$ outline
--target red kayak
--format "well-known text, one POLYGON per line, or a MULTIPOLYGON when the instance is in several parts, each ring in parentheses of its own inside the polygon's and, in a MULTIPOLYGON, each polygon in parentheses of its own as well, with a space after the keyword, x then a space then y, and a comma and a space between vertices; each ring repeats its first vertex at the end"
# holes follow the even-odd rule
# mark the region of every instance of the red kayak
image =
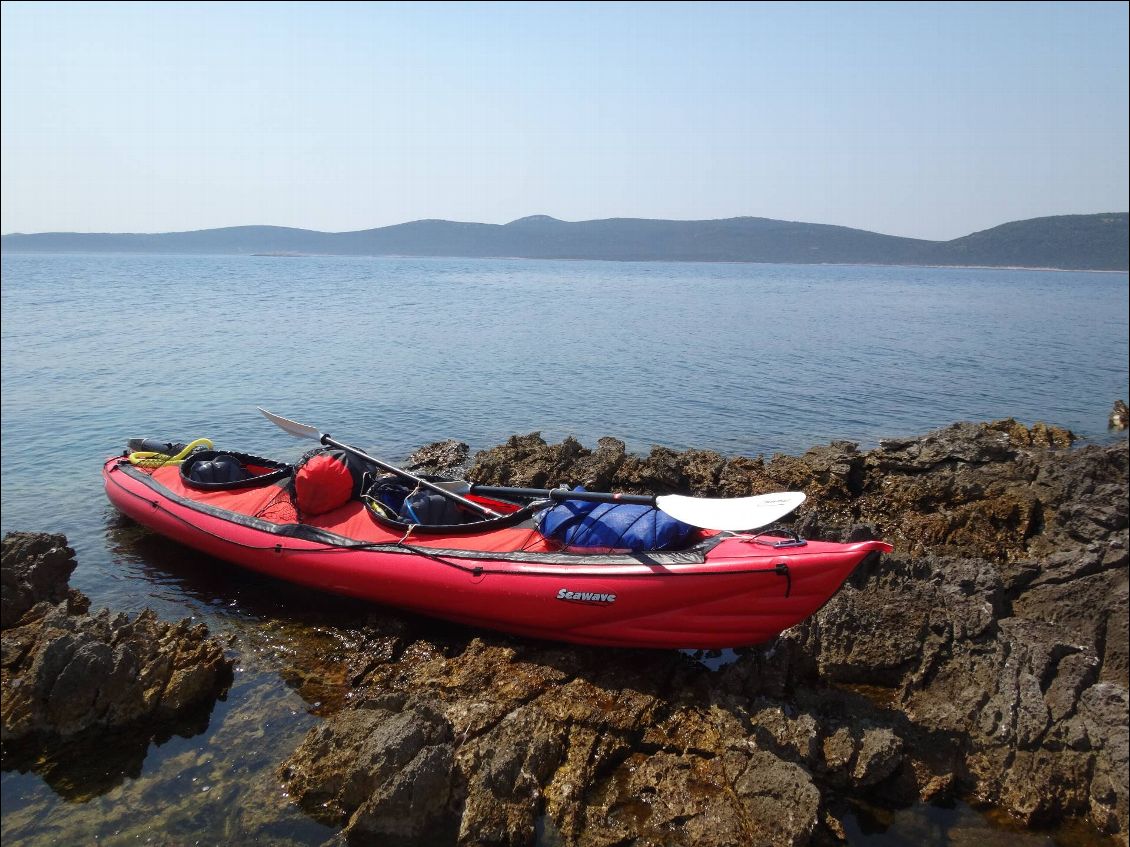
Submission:
MULTIPOLYGON (((457 622, 537 638, 605 646, 671 648, 727 648, 763 643, 819 610, 867 556, 892 550, 890 544, 874 540, 845 544, 803 540, 774 533, 759 534, 697 530, 678 549, 641 551, 576 549, 542 534, 537 518, 548 504, 466 495, 489 509, 493 517, 459 526, 425 526, 399 519, 372 496, 343 496, 344 502, 313 515, 306 512, 293 467, 242 454, 238 456, 242 480, 198 483, 185 473, 187 462, 147 467, 124 456, 107 459, 102 472, 109 501, 122 513, 155 532, 207 554, 288 582, 359 598, 457 622)), ((219 456, 208 467, 224 472, 219 456)))

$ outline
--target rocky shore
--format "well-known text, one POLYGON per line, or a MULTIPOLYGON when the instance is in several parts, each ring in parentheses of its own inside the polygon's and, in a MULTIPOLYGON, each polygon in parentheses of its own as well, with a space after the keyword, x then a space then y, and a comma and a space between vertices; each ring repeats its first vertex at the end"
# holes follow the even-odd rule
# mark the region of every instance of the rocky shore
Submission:
MULTIPOLYGON (((648 457, 628 456, 621 442, 605 437, 593 451, 572 440, 550 445, 533 433, 476 456, 467 475, 485 483, 538 486, 581 482, 598 489, 695 492, 722 497, 787 488, 809 493, 794 526, 807 537, 842 539, 881 536, 897 544, 894 554, 862 571, 810 621, 714 670, 679 653, 583 649, 455 630, 438 639, 401 623, 369 626, 359 649, 339 659, 332 673, 348 681, 347 705, 326 718, 279 769, 279 777, 309 815, 341 827, 350 844, 827 844, 843 839, 842 815, 858 804, 882 808, 961 797, 1002 808, 1024 825, 1039 827, 1081 816, 1125 845, 1128 831, 1127 642, 1127 446, 1069 448, 1073 437, 1064 430, 1008 420, 985 425, 959 424, 920 438, 887 442, 870 452, 839 442, 793 457, 727 459, 713 452, 654 449, 648 457)), ((463 462, 467 453, 447 442, 413 457, 421 468, 463 462)), ((316 681, 318 657, 308 656, 295 676, 316 681)))
POLYGON ((75 555, 62 535, 10 533, 2 541, 2 615, 0 679, 3 688, 1 734, 5 767, 38 769, 63 795, 77 800, 99 794, 125 774, 138 770, 151 739, 172 733, 193 735, 207 726, 207 713, 231 683, 232 663, 202 625, 164 623, 148 609, 133 618, 104 609, 90 614, 90 600, 67 584, 76 564, 75 555), (93 770, 85 753, 93 747, 104 751, 93 770))
MULTIPOLYGON (((310 817, 341 829, 335 841, 357 845, 821 845, 842 843, 849 813, 960 799, 1005 810, 1019 825, 1038 828, 1081 817, 1117 843, 1128 844, 1128 444, 1075 447, 1064 429, 1006 421, 955 425, 918 438, 885 442, 870 452, 840 441, 792 457, 728 458, 709 451, 653 449, 648 456, 631 456, 620 441, 604 437, 592 450, 573 440, 549 445, 535 432, 469 458, 466 446, 453 442, 431 445, 408 461, 420 471, 465 466, 467 477, 489 484, 537 486, 582 482, 591 488, 729 496, 792 488, 809 494, 791 526, 807 537, 841 540, 880 536, 896 545, 892 554, 862 567, 818 614, 769 643, 726 656, 587 648, 508 637, 379 610, 363 621, 330 621, 290 645, 284 677, 324 717, 294 751, 280 751, 276 779, 310 817)), ((60 536, 10 536, 4 543, 4 737, 98 730, 117 718, 142 719, 194 698, 207 704, 223 683, 222 653, 202 632, 186 626, 87 614, 83 597, 65 587, 73 561, 60 536), (66 668, 96 663, 103 678, 119 679, 128 697, 112 700, 109 685, 63 686, 66 668)))

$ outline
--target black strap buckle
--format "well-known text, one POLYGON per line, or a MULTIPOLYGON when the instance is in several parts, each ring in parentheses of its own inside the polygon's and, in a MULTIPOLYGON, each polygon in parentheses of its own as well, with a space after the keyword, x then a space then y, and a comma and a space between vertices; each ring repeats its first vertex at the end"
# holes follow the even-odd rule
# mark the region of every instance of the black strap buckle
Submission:
POLYGON ((794 531, 781 528, 773 528, 755 535, 749 540, 755 543, 779 549, 802 547, 808 543, 794 531))

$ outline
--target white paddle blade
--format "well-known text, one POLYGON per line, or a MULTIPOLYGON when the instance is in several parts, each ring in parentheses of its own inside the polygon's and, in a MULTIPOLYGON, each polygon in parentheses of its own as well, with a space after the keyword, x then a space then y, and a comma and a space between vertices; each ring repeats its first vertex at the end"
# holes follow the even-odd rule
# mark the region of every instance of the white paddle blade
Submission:
POLYGON ((806 495, 802 492, 780 492, 741 498, 716 499, 691 497, 676 495, 664 495, 656 497, 656 503, 659 509, 678 520, 699 528, 734 531, 751 530, 770 524, 791 512, 804 502, 806 495))
POLYGON ((260 407, 256 407, 266 418, 292 436, 299 438, 306 438, 320 441, 323 435, 314 427, 296 422, 292 420, 276 415, 260 407))

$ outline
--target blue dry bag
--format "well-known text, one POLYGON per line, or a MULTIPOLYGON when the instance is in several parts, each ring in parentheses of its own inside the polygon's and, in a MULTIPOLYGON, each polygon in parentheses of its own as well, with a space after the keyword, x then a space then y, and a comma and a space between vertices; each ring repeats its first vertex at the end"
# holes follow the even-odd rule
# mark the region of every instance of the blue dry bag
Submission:
MULTIPOLYGON (((566 500, 543 512, 538 525, 542 535, 569 547, 629 550, 635 552, 676 549, 684 546, 696 529, 677 520, 653 507, 637 505, 566 500)), ((573 490, 584 491, 580 486, 573 490)))

